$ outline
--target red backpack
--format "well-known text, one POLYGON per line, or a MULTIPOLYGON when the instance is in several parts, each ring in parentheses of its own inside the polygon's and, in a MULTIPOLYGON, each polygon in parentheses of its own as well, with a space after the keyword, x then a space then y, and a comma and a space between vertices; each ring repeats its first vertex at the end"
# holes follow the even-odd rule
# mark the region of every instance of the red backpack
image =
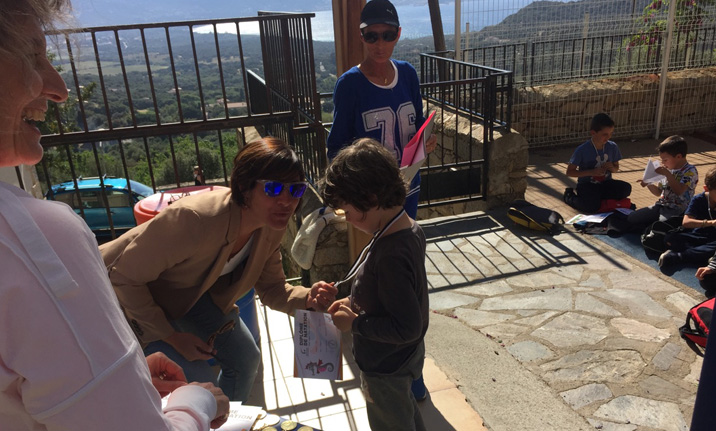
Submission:
POLYGON ((631 208, 631 203, 630 198, 624 198, 620 200, 612 199, 605 199, 601 201, 601 205, 597 213, 611 212, 618 208, 631 208))
POLYGON ((693 343, 704 348, 706 347, 714 306, 716 298, 711 298, 700 303, 691 308, 687 314, 686 322, 683 326, 679 328, 680 335, 688 342, 693 343))

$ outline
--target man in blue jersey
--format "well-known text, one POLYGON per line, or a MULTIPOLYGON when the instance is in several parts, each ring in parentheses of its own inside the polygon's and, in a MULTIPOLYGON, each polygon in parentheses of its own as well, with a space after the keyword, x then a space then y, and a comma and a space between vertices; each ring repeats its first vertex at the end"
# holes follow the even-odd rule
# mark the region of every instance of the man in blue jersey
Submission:
MULTIPOLYGON (((358 138, 369 137, 379 142, 393 154, 400 164, 404 148, 425 120, 417 73, 410 63, 391 59, 394 48, 400 37, 401 30, 396 9, 389 0, 371 0, 362 10, 360 27, 361 35, 367 54, 362 62, 344 73, 337 81, 334 92, 334 112, 333 125, 327 141, 328 157, 331 161, 341 148, 349 145, 358 138)), ((412 180, 405 206, 406 211, 411 218, 416 219, 420 181, 420 176, 416 175, 412 180)), ((425 148, 429 154, 435 147, 438 139, 432 134, 425 148)))

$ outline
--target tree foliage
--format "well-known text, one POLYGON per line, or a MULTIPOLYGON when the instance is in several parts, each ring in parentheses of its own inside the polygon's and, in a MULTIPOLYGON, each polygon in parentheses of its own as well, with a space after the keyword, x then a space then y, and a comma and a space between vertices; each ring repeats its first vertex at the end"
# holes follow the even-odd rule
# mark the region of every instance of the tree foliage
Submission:
MULTIPOLYGON (((660 43, 662 36, 667 30, 668 11, 672 0, 652 0, 644 9, 641 17, 637 20, 640 30, 627 41, 627 49, 637 46, 650 46, 660 43)), ((683 36, 680 40, 687 45, 693 43, 696 39, 698 30, 702 25, 709 14, 709 7, 714 6, 715 0, 676 0, 674 32, 683 36)))

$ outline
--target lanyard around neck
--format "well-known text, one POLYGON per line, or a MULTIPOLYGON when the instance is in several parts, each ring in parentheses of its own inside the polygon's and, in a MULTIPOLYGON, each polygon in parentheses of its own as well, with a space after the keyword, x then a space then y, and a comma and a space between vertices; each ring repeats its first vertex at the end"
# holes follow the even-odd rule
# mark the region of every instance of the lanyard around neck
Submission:
MULTIPOLYGON (((590 141, 598 157, 600 156, 600 150, 598 149, 597 148, 593 140, 593 139, 590 138, 590 141)), ((601 153, 604 154, 606 145, 606 141, 605 143, 601 150, 601 153)))
MULTIPOLYGON (((370 241, 362 250, 345 277, 340 281, 335 284, 336 288, 342 284, 352 282, 356 274, 365 263, 367 255, 377 240, 381 238, 385 233, 402 215, 406 213, 404 209, 400 209, 402 210, 397 214, 381 229, 375 233, 370 241)), ((353 286, 351 286, 351 305, 352 307, 353 295, 353 286)))

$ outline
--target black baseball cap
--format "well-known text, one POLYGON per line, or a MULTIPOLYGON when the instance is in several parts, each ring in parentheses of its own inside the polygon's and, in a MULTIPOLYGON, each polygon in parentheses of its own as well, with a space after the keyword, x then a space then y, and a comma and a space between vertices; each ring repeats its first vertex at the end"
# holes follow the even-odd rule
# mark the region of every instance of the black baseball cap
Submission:
POLYGON ((397 11, 392 3, 387 0, 371 0, 366 4, 362 10, 360 18, 361 23, 359 28, 361 29, 374 24, 385 24, 397 27, 400 27, 397 11))

